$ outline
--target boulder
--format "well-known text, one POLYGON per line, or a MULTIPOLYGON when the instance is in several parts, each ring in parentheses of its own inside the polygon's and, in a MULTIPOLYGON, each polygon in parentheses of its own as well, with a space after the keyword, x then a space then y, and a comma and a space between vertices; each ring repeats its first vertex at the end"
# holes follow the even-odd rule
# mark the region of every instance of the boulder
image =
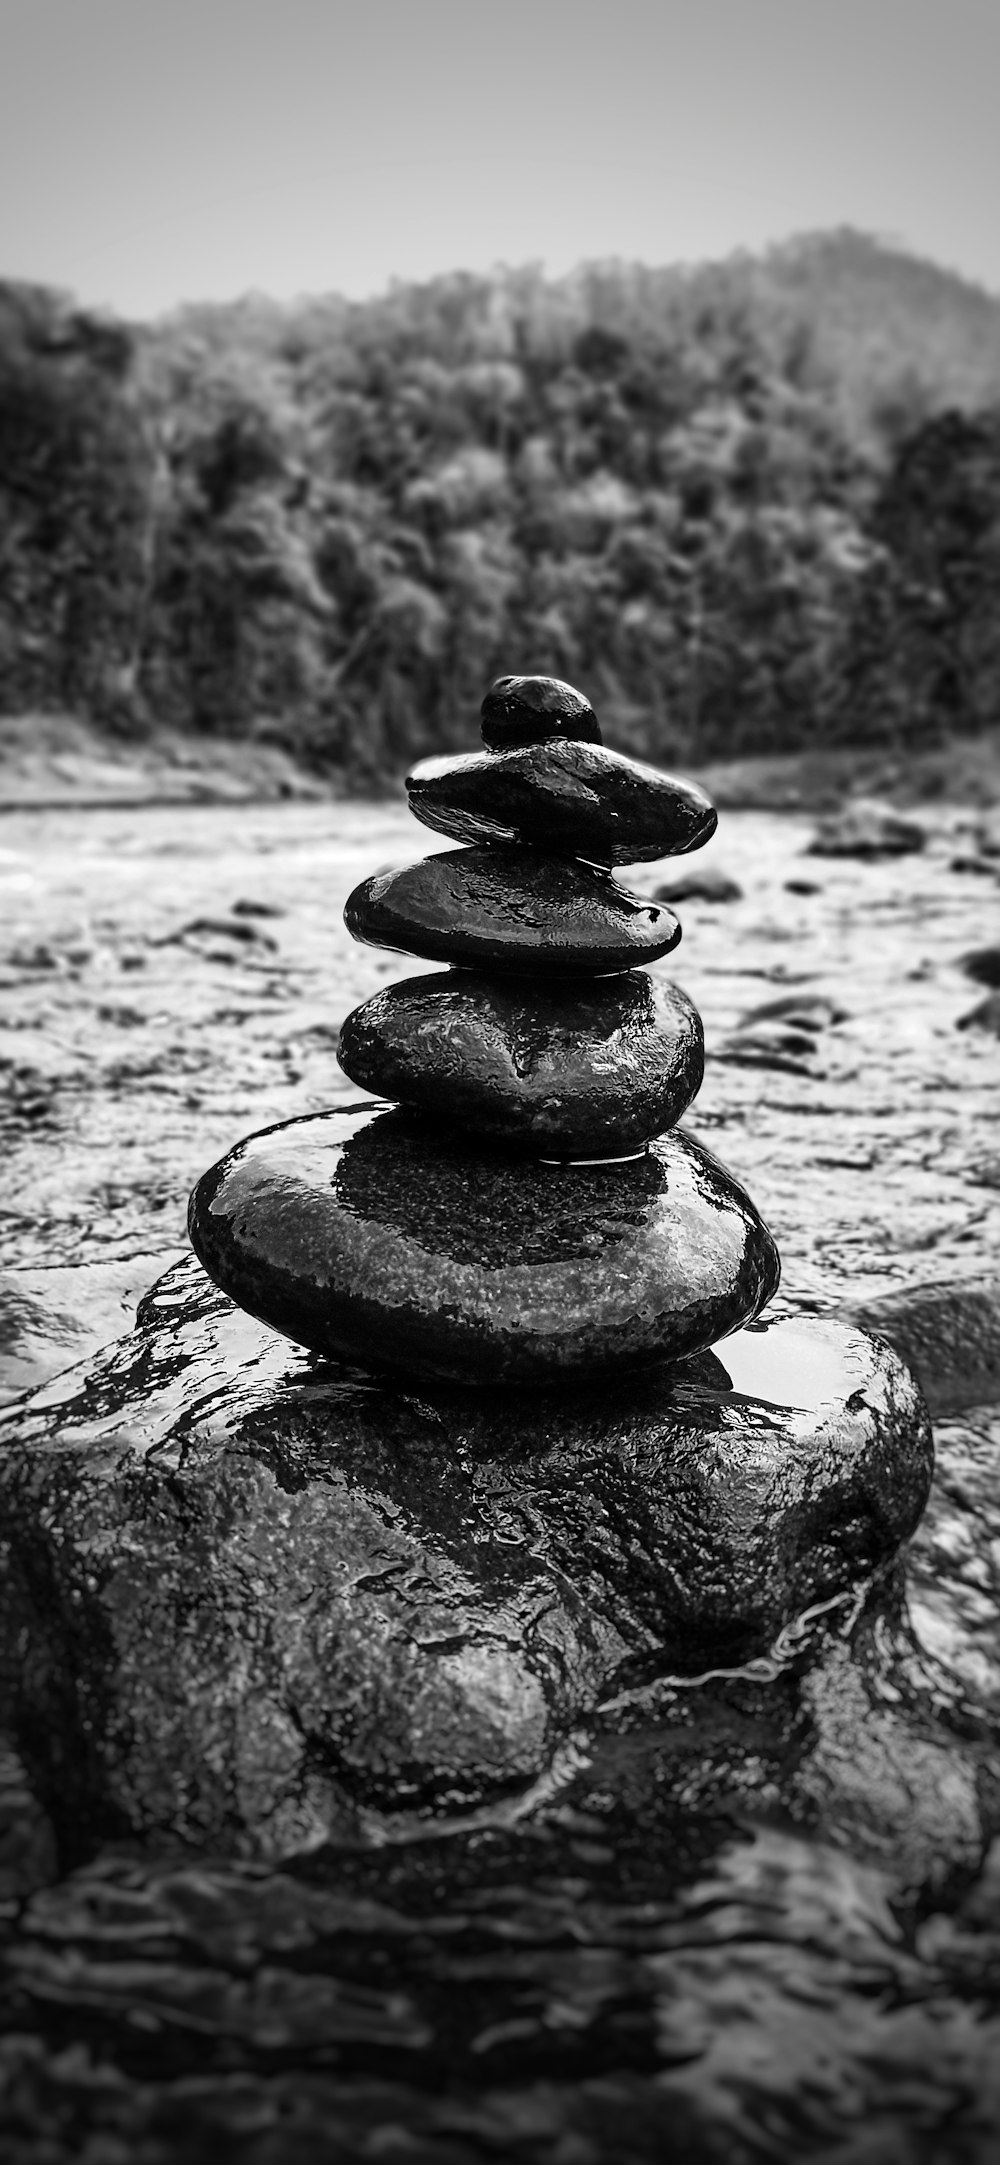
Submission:
POLYGON ((967 952, 959 958, 959 967, 975 982, 995 991, 1000 991, 1000 946, 993 945, 967 952))
POLYGON ((1000 1038, 1000 991, 993 992, 957 1020, 956 1027, 962 1030, 972 1029, 1000 1038))
POLYGON ((210 1842, 250 1855, 295 1851, 333 1835, 361 1840, 428 1810, 443 1819, 534 1784, 583 1717, 646 1674, 701 1671, 756 1655, 801 1611, 864 1584, 914 1528, 927 1494, 932 1456, 926 1415, 914 1381, 886 1344, 830 1320, 783 1321, 736 1335, 716 1354, 584 1391, 489 1394, 393 1383, 295 1351, 215 1292, 192 1259, 171 1271, 141 1304, 136 1332, 9 1410, 0 1427, 5 1557, 0 1583, 0 1713, 71 1858, 104 1836, 210 1842))
POLYGON ((924 827, 876 800, 857 798, 820 824, 809 847, 809 854, 833 857, 845 856, 872 859, 897 856, 923 850, 927 844, 924 827))
POLYGON ((655 899, 671 903, 697 898, 714 904, 726 904, 743 899, 743 890, 737 881, 720 869, 710 866, 696 865, 677 875, 673 875, 659 884, 654 891, 655 899))

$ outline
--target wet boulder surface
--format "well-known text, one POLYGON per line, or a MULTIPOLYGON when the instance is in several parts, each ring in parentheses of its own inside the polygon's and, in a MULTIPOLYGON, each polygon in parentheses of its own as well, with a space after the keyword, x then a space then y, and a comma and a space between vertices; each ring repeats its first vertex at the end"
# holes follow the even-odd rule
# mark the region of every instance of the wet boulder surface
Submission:
POLYGON ((970 1892, 927 1965, 891 1906, 905 1886, 912 1915, 934 1914, 945 1890, 971 1887, 999 1815, 1000 1774, 989 1733, 912 1645, 903 1618, 897 1549, 918 1521, 930 1478, 930 1436, 913 1379, 885 1343, 829 1319, 787 1320, 736 1334, 722 1349, 603 1396, 409 1391, 294 1351, 221 1298, 189 1259, 152 1290, 133 1335, 10 1409, 3 1426, 6 1777, 14 1804, 0 1914, 0 1983, 8 2037, 0 2056, 0 2121, 12 2159, 68 2161, 88 2139, 157 2165, 216 2152, 257 2165, 292 2157, 558 2158, 647 2160, 683 2140, 695 2157, 773 2156, 853 2130, 860 2082, 888 2114, 949 2020, 949 2066, 924 2077, 923 2104, 990 2065, 980 2003, 965 2020, 957 1974, 984 1917, 970 1892), (888 2006, 868 2077, 858 2075, 874 1992, 888 2006))
POLYGON ((930 1480, 930 1434, 915 1383, 892 1351, 847 1325, 804 1319, 738 1334, 718 1353, 575 1393, 413 1389, 294 1351, 219 1295, 192 1261, 173 1270, 143 1303, 137 1330, 90 1369, 68 1373, 7 1418, 1 1433, 5 1537, 3 1686, 7 1717, 65 1841, 77 1846, 84 1831, 212 1839, 272 1855, 325 1835, 355 1838, 365 1814, 461 1809, 540 1779, 575 1726, 605 1699, 663 1666, 689 1673, 761 1655, 803 1610, 842 1594, 888 1564, 919 1518, 930 1480))

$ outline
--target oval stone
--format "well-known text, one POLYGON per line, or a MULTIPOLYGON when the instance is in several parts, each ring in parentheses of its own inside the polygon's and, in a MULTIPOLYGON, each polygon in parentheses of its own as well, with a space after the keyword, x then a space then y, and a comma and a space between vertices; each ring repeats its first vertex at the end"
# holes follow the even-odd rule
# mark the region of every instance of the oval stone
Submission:
POLYGON ((680 926, 669 908, 621 888, 610 876, 582 863, 545 856, 529 848, 498 846, 446 852, 362 882, 349 897, 343 916, 348 930, 359 941, 459 965, 538 975, 597 975, 617 973, 665 955, 680 941, 680 926))
POLYGON ((639 971, 582 984, 489 978, 464 970, 403 980, 380 991, 345 1018, 337 1057, 348 1076, 364 1089, 457 1122, 478 1133, 523 1144, 543 1155, 598 1156, 634 1150, 678 1120, 700 1087, 704 1063, 702 1026, 697 1011, 680 988, 639 971))
POLYGON ((573 854, 603 864, 626 864, 694 851, 709 839, 717 824, 717 813, 700 787, 592 743, 553 741, 501 753, 438 757, 423 759, 405 779, 411 811, 426 825, 465 843, 504 841, 573 854))
POLYGON ((601 744, 601 734, 595 713, 586 698, 568 683, 551 677, 506 675, 495 680, 481 705, 482 739, 491 750, 500 750, 559 737, 601 744))
POLYGON ((202 1177, 191 1198, 188 1229, 198 1257, 214 1282, 249 1313, 320 1354, 345 1356, 364 1365, 485 1385, 574 1376, 680 1358, 709 1346, 755 1316, 776 1289, 780 1269, 775 1244, 741 1186, 698 1143, 678 1130, 659 1138, 640 1157, 597 1165, 549 1166, 460 1135, 415 1114, 374 1104, 298 1119, 249 1137, 202 1177))

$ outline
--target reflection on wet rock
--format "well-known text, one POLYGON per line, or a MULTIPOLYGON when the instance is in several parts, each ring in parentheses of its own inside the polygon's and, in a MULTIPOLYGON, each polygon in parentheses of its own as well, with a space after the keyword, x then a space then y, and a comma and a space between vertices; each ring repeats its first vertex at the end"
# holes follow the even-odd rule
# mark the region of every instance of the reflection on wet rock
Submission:
POLYGON ((425 824, 464 843, 507 841, 621 866, 696 849, 711 837, 718 818, 707 796, 694 784, 680 780, 646 764, 593 745, 556 740, 510 752, 424 759, 405 779, 411 811, 425 824))
POLYGON ((549 1166, 377 1104, 301 1119, 249 1138, 202 1177, 192 1197, 188 1223, 194 1248, 213 1281, 252 1313, 302 1344, 371 1364, 483 1383, 520 1382, 681 1357, 712 1343, 754 1316, 775 1291, 780 1270, 773 1241, 738 1182, 693 1139, 676 1131, 660 1137, 637 1160, 549 1166))
POLYGON ((697 1011, 678 987, 640 971, 584 982, 537 983, 454 971, 395 983, 353 1011, 343 1023, 338 1059, 347 1074, 362 1088, 468 1126, 484 1135, 522 1143, 545 1155, 599 1155, 634 1150, 678 1120, 700 1087, 703 1070, 703 1034, 697 1011))
POLYGON ((450 851, 362 882, 349 897, 344 914, 347 929, 360 941, 455 964, 550 977, 617 973, 666 955, 680 940, 680 927, 668 908, 631 893, 594 868, 527 849, 499 846, 450 851))
POLYGON ((145 1301, 136 1333, 6 1415, 0 1464, 10 1561, 2 1586, 5 1719, 69 1848, 118 1831, 281 1852, 378 1833, 366 1812, 457 1811, 539 1777, 580 1720, 665 1668, 690 1675, 759 1655, 800 1611, 867 1582, 917 1523, 930 1475, 929 1431, 914 1384, 894 1353, 852 1328, 814 1319, 736 1334, 718 1354, 581 1389, 496 1394, 384 1381, 295 1352, 211 1290, 193 1260, 171 1272, 145 1301))

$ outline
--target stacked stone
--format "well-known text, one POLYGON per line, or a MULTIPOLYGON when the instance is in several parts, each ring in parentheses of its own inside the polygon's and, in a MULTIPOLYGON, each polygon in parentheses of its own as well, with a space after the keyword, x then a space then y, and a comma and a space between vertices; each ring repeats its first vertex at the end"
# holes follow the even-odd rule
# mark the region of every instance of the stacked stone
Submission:
POLYGON ((211 1276, 244 1307, 316 1351, 467 1383, 543 1381, 679 1359, 708 1347, 754 1317, 778 1285, 778 1253, 747 1195, 709 1153, 675 1126, 702 1083, 703 1035, 697 1011, 678 987, 644 969, 676 946, 681 930, 670 910, 620 885, 613 868, 696 849, 714 832, 717 815, 700 789, 605 749, 591 705, 571 687, 548 677, 501 677, 482 703, 483 754, 423 760, 406 780, 414 815, 461 846, 364 882, 349 898, 344 918, 354 938, 451 966, 396 983, 355 1009, 343 1025, 339 1061, 351 1080, 394 1102, 324 1114, 251 1137, 200 1182, 190 1206, 192 1242, 211 1276))

